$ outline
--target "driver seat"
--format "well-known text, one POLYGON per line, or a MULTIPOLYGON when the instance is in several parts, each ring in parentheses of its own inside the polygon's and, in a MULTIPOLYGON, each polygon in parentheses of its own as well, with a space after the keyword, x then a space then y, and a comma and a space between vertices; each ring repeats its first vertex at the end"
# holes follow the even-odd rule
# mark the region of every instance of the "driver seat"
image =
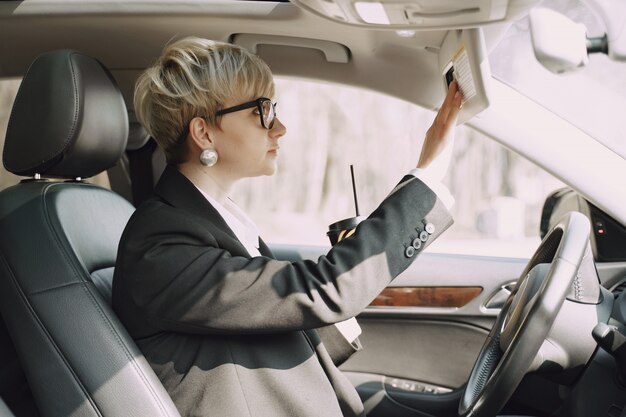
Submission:
POLYGON ((22 82, 13 107, 7 131, 3 159, 6 169, 14 174, 32 177, 0 193, 0 307, 39 409, 45 416, 147 416, 180 416, 174 404, 149 365, 110 307, 110 291, 118 244, 122 231, 135 208, 118 194, 80 180, 90 177, 115 165, 125 150, 128 133, 127 111, 122 96, 110 73, 96 60, 75 51, 62 50, 41 55, 33 62, 22 82), (45 178, 66 179, 52 182, 45 178))

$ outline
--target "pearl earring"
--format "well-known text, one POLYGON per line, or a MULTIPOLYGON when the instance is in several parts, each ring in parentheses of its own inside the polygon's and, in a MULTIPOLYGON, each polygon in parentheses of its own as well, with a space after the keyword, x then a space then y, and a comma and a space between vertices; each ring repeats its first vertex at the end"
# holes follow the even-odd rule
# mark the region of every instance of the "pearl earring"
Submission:
POLYGON ((200 163, 205 166, 210 167, 214 166, 217 163, 218 159, 218 154, 216 150, 211 148, 205 148, 201 153, 199 159, 200 159, 200 163))

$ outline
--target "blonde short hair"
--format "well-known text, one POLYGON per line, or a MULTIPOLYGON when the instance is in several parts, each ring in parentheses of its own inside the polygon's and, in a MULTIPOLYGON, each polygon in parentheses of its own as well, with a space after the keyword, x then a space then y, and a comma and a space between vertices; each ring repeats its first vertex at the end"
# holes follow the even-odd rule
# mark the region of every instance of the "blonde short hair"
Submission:
POLYGON ((179 139, 194 117, 204 117, 209 124, 219 126, 215 112, 221 108, 228 99, 252 100, 261 97, 274 98, 274 85, 271 72, 266 63, 243 48, 231 44, 194 37, 188 37, 176 41, 166 46, 157 61, 140 75, 135 85, 134 106, 138 120, 164 151, 168 163, 175 164, 183 162, 185 157, 182 144, 179 139))

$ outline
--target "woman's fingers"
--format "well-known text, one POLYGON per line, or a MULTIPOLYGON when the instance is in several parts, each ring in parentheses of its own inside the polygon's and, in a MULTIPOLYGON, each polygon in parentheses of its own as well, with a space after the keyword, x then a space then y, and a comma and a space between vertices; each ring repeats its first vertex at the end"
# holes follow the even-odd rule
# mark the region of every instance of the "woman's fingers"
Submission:
POLYGON ((459 90, 458 83, 455 79, 449 86, 446 96, 438 113, 437 117, 442 124, 447 124, 447 120, 449 116, 449 114, 454 102, 455 95, 459 90))
POLYGON ((460 90, 455 93, 448 112, 447 119, 445 120, 445 124, 447 128, 452 127, 456 125, 461 108, 463 96, 460 90))

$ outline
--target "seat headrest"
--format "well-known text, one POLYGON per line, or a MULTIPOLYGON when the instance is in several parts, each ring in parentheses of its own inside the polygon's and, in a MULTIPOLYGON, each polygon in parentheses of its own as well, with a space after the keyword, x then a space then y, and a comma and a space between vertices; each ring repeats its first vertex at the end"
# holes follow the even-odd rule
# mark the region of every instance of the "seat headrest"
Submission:
POLYGON ((22 81, 13 106, 7 129, 3 158, 5 168, 16 175, 27 176, 38 174, 42 176, 66 178, 90 177, 115 165, 124 151, 128 136, 128 117, 124 101, 118 86, 109 72, 100 62, 79 52, 70 50, 59 50, 39 55, 31 65, 22 81))

